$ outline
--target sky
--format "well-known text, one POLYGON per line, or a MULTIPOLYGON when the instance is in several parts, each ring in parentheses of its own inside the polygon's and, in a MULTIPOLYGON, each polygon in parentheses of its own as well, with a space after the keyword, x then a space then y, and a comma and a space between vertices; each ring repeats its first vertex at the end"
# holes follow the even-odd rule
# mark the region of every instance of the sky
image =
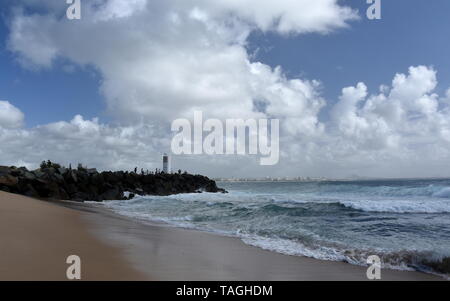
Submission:
POLYGON ((64 0, 3 0, 0 8, 0 165, 17 165, 35 168, 45 158, 65 164, 80 162, 103 170, 132 169, 136 166, 146 169, 161 168, 161 153, 170 152, 172 121, 178 118, 192 118, 194 111, 201 110, 207 118, 241 118, 246 119, 275 118, 280 120, 280 163, 273 166, 260 166, 258 156, 214 155, 171 156, 173 168, 216 177, 312 176, 337 177, 361 176, 374 177, 446 177, 450 174, 450 124, 450 38, 448 34, 450 2, 445 0, 410 0, 382 1, 382 19, 369 21, 366 16, 368 5, 365 0, 338 1, 334 0, 129 0, 103 0, 81 1, 82 20, 68 20, 64 14, 68 6, 64 0))

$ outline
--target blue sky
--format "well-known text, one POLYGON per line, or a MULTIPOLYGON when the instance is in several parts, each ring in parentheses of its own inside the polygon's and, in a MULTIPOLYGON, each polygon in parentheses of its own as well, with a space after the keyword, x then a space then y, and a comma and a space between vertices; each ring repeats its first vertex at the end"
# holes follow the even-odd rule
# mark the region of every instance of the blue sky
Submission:
MULTIPOLYGON (((282 36, 272 33, 254 32, 250 39, 249 50, 260 48, 255 59, 274 67, 280 65, 288 75, 297 76, 320 80, 323 84, 323 94, 329 103, 336 102, 343 87, 354 85, 360 81, 364 81, 372 92, 376 92, 380 84, 387 84, 397 72, 404 72, 410 65, 421 65, 434 66, 438 71, 439 86, 437 91, 441 94, 450 84, 450 60, 448 56, 450 49, 449 29, 450 25, 450 2, 445 0, 433 0, 431 6, 429 1, 419 0, 382 1, 382 20, 367 20, 364 13, 367 7, 363 0, 343 1, 360 12, 361 20, 351 23, 350 27, 325 35, 314 33, 306 35, 282 36)), ((9 30, 7 24, 9 18, 3 18, 0 27, 1 50, 0 55, 0 84, 1 98, 10 100, 27 115, 26 125, 30 127, 51 122, 70 119, 76 114, 80 114, 87 118, 99 117, 108 122, 109 117, 105 110, 105 102, 99 92, 100 77, 92 67, 75 67, 67 61, 59 60, 54 68, 39 70, 24 69, 17 61, 16 56, 6 49, 9 30), (65 71, 65 66, 71 66, 70 72, 65 71)), ((1 11, 2 16, 8 16, 11 6, 2 4, 1 11)))
POLYGON ((351 27, 325 36, 315 34, 287 37, 271 34, 266 35, 259 33, 254 34, 252 41, 262 49, 258 54, 258 59, 272 66, 281 65, 290 75, 299 75, 320 80, 324 85, 324 96, 331 102, 336 101, 343 87, 354 85, 359 81, 365 82, 371 91, 376 92, 381 84, 389 84, 394 75, 399 72, 404 72, 409 66, 416 65, 434 66, 438 71, 438 79, 440 84, 437 91, 442 93, 450 84, 450 40, 449 36, 450 22, 450 1, 442 0, 425 1, 421 0, 394 0, 382 2, 382 20, 368 20, 363 13, 368 8, 364 1, 352 0, 345 2, 361 12, 362 20, 352 23, 351 27))
MULTIPOLYGON (((1 99, 8 99, 24 112, 27 117, 25 121, 27 126, 31 127, 51 122, 70 119, 76 114, 82 114, 88 118, 98 117, 103 118, 108 118, 104 113, 104 100, 98 92, 100 78, 94 69, 87 67, 81 68, 75 67, 69 63, 61 61, 54 68, 48 69, 31 69, 23 68, 19 63, 16 55, 7 50, 7 41, 9 33, 8 18, 4 18, 0 24, 0 39, 1 43, 0 58, 0 83, 1 99), (64 66, 72 66, 72 69, 65 70, 64 66)), ((8 6, 2 6, 1 12, 4 17, 12 9, 8 6)))
POLYGON ((193 111, 200 110, 212 118, 275 118, 280 120, 281 159, 278 166, 261 167, 253 156, 203 156, 174 159, 178 168, 215 176, 244 176, 291 175, 340 177, 350 175, 403 177, 420 176, 450 176, 450 172, 440 167, 450 163, 450 38, 450 2, 446 0, 382 0, 382 20, 369 20, 365 17, 368 6, 365 0, 277 0, 206 1, 202 0, 102 0, 82 1, 83 17, 77 21, 68 21, 64 15, 66 5, 64 0, 9 0, 0 4, 0 107, 5 112, 0 112, 0 164, 35 166, 45 157, 64 163, 85 163, 105 169, 131 169, 138 165, 150 169, 159 167, 160 153, 170 152, 171 124, 177 118, 192 118, 193 111), (12 10, 19 5, 24 10, 12 10), (355 21, 356 9, 360 18, 355 21), (387 86, 381 93, 380 85, 387 86))

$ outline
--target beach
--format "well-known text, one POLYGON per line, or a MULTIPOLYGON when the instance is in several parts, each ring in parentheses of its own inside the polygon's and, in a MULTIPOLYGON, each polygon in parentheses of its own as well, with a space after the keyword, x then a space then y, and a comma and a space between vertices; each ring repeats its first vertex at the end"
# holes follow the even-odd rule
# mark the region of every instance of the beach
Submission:
POLYGON ((66 271, 69 266, 66 262, 67 256, 76 255, 81 258, 81 272, 82 280, 143 280, 148 278, 135 270, 123 257, 120 250, 103 243, 90 233, 89 226, 83 219, 81 212, 49 202, 29 198, 0 191, 0 280, 14 281, 45 280, 67 280, 66 271))
MULTIPOLYGON (((245 244, 240 239, 203 232, 176 228, 161 224, 145 224, 117 215, 109 210, 88 204, 69 202, 48 202, 2 192, 0 192, 0 280, 66 280, 67 256, 76 255, 81 258, 82 280, 233 280, 240 281, 249 280, 350 280, 361 281, 366 280, 366 268, 341 262, 322 261, 304 257, 290 256, 264 250, 245 244)), ((439 277, 417 272, 382 270, 382 280, 443 280, 439 277)))

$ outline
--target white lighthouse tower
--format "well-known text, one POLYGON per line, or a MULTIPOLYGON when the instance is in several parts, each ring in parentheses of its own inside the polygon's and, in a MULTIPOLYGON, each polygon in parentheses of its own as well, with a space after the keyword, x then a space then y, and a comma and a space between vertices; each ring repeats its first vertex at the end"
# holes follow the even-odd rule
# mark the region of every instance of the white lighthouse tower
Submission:
POLYGON ((169 158, 168 154, 164 153, 163 158, 163 172, 167 174, 171 171, 170 170, 169 158))

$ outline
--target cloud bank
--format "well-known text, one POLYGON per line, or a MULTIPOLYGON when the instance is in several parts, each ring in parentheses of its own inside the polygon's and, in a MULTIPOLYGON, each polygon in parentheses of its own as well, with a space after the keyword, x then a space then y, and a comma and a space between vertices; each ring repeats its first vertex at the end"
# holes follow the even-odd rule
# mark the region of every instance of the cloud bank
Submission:
POLYGON ((159 167, 159 154, 168 150, 170 143, 170 123, 177 118, 192 118, 195 110, 202 110, 206 118, 279 118, 282 129, 281 145, 282 159, 279 166, 265 169, 257 165, 257 158, 237 157, 186 157, 173 159, 178 167, 215 176, 287 175, 342 176, 353 174, 377 176, 435 176, 445 172, 438 167, 449 161, 449 94, 441 96, 434 93, 438 82, 436 70, 426 66, 411 67, 408 72, 396 74, 390 85, 381 87, 379 94, 371 94, 364 83, 344 88, 337 104, 332 107, 329 120, 320 120, 320 112, 329 104, 321 95, 322 86, 319 80, 287 77, 280 67, 274 68, 253 60, 247 49, 249 35, 256 30, 284 35, 315 34, 329 34, 346 27, 358 17, 357 12, 332 0, 282 0, 278 1, 234 0, 131 0, 90 1, 83 4, 83 19, 75 22, 64 19, 64 6, 49 0, 38 3, 23 0, 22 5, 40 5, 40 14, 21 9, 14 10, 11 20, 8 47, 25 68, 38 69, 58 68, 57 60, 62 58, 80 66, 93 66, 103 78, 100 89, 106 101, 108 111, 118 125, 114 126, 76 116, 71 122, 63 121, 28 129, 21 128, 24 116, 16 107, 11 107, 18 115, 10 121, 0 115, 0 141, 7 147, 1 148, 3 164, 17 162, 18 158, 27 164, 36 164, 38 160, 48 157, 65 163, 81 161, 105 169, 132 168, 137 165, 146 168, 159 167))
POLYGON ((18 128, 22 126, 23 124, 24 118, 24 114, 18 109, 10 103, 7 101, 0 101, 0 127, 7 128, 7 129, 14 128, 18 128))

